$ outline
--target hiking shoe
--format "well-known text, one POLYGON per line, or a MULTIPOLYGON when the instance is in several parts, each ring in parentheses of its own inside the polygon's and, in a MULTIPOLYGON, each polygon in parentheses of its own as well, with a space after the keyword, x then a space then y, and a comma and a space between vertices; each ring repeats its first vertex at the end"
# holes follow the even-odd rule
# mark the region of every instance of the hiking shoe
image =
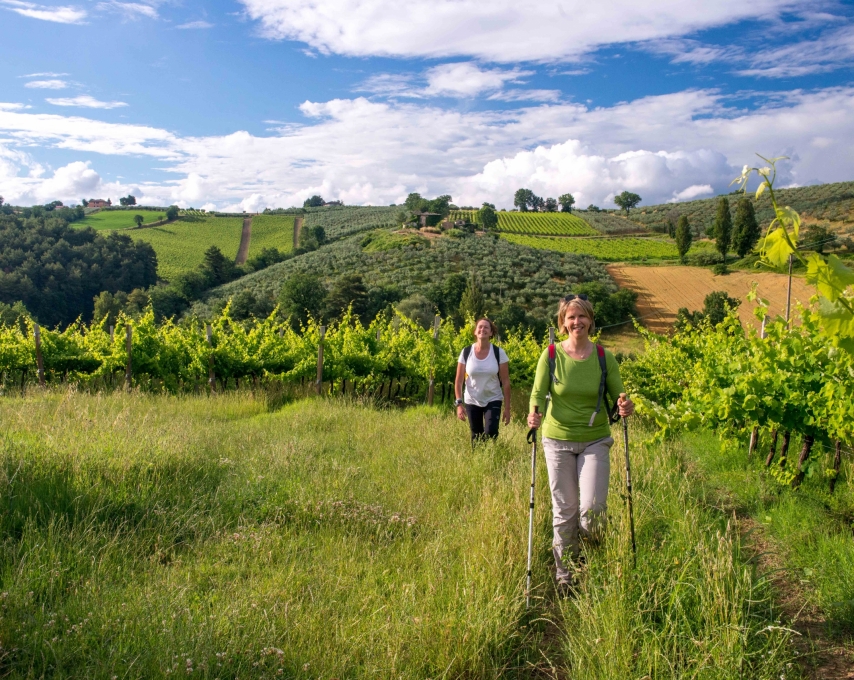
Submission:
POLYGON ((556 582, 556 591, 559 599, 567 599, 574 596, 575 592, 575 585, 573 580, 564 580, 556 582))

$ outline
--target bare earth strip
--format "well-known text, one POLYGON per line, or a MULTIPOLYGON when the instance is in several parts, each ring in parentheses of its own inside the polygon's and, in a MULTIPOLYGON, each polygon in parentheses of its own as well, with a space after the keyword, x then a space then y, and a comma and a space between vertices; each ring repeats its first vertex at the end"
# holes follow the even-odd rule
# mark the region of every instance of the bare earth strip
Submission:
POLYGON ((294 223, 293 240, 293 246, 295 250, 298 246, 301 229, 303 225, 304 217, 295 217, 294 223))
POLYGON ((249 249, 251 237, 251 226, 252 218, 248 217, 244 218, 240 244, 236 258, 235 264, 240 265, 244 264, 246 261, 249 249))
MULTIPOLYGON (((754 305, 745 300, 753 282, 757 282, 759 295, 770 302, 769 314, 773 316, 778 314, 785 315, 788 277, 778 273, 733 271, 729 275, 717 276, 707 269, 682 266, 650 267, 619 265, 610 265, 606 268, 618 285, 638 292, 638 310, 642 323, 655 332, 666 332, 671 328, 679 308, 685 307, 691 310, 702 310, 705 296, 714 291, 726 291, 729 296, 741 299, 743 304, 739 307, 739 316, 743 324, 752 324, 758 328, 760 323, 753 314, 754 305)), ((802 278, 794 277, 792 283, 792 308, 794 316, 796 301, 806 305, 814 291, 802 278)))

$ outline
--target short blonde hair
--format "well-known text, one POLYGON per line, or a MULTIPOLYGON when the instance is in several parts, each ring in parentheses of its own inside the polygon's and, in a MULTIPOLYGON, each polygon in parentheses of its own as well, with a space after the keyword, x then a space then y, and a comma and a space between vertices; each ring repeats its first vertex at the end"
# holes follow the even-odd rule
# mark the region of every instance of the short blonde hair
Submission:
POLYGON ((476 329, 478 324, 482 321, 486 321, 490 326, 491 333, 491 337, 496 337, 498 334, 498 329, 496 325, 493 321, 486 317, 481 317, 483 318, 477 319, 473 328, 473 333, 476 329))
POLYGON ((595 330, 594 308, 589 300, 584 300, 577 297, 571 300, 561 299, 559 306, 557 317, 558 331, 563 333, 565 329, 565 317, 570 307, 575 306, 579 308, 586 317, 590 318, 590 327, 587 334, 592 334, 595 330))

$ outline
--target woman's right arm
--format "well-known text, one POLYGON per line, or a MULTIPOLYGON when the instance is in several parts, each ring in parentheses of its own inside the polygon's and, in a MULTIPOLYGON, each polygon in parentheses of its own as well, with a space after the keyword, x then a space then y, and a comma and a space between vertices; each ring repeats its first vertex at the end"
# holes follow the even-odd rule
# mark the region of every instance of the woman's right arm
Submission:
POLYGON ((539 427, 539 421, 536 425, 532 423, 531 418, 535 417, 534 412, 534 407, 538 405, 540 417, 546 412, 546 396, 549 392, 549 383, 550 379, 548 361, 548 349, 544 350, 539 359, 533 386, 529 403, 529 425, 539 427))
MULTIPOLYGON (((457 400, 461 400, 463 397, 463 388, 465 376, 465 364, 461 363, 458 363, 454 386, 455 396, 457 400)), ((456 407, 457 417, 461 420, 465 420, 466 416, 465 406, 461 404, 456 407)))

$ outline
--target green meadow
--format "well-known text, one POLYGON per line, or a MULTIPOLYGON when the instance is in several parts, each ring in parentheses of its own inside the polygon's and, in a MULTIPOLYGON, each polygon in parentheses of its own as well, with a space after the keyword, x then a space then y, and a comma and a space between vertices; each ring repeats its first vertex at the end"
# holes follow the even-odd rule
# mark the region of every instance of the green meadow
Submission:
POLYGON ((99 231, 133 228, 137 226, 133 216, 138 214, 144 216, 144 223, 156 222, 165 219, 165 211, 135 210, 102 210, 86 217, 82 220, 72 223, 77 228, 90 227, 99 231))

